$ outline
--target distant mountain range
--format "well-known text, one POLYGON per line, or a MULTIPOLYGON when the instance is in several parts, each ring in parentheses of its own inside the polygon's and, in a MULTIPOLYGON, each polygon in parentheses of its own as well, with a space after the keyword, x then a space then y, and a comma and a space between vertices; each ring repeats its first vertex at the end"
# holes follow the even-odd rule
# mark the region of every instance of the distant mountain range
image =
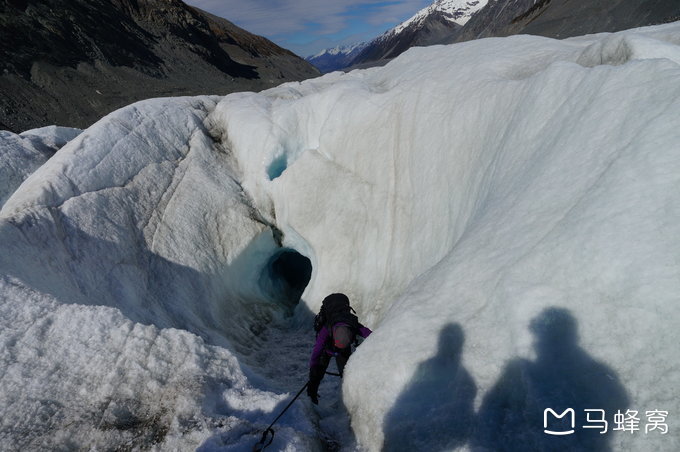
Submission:
POLYGON ((325 51, 306 60, 324 72, 352 67, 362 67, 385 63, 411 47, 438 44, 447 44, 481 38, 519 34, 532 34, 555 38, 562 38, 600 32, 612 32, 642 26, 680 20, 680 1, 676 0, 437 0, 429 6, 419 11, 412 17, 369 42, 356 45, 352 49, 361 48, 359 52, 325 51))
POLYGON ((320 74, 309 63, 266 39, 243 30, 226 20, 189 6, 178 0, 53 0, 1 0, 0 5, 0 128, 16 132, 51 124, 84 128, 111 111, 138 100, 152 97, 209 94, 226 94, 234 91, 266 89, 286 81, 304 79, 320 74))
POLYGON ((369 44, 367 43, 357 43, 357 44, 346 46, 338 46, 330 49, 326 49, 313 56, 307 56, 306 60, 322 72, 326 73, 341 69, 350 66, 359 53, 369 44))

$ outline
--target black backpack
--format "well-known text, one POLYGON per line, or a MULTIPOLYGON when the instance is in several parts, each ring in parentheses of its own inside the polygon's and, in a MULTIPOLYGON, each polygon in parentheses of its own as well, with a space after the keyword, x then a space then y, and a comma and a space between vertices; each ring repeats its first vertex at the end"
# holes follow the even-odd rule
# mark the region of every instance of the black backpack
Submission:
POLYGON ((314 322, 314 328, 317 335, 323 326, 327 327, 332 338, 333 332, 333 326, 338 323, 345 323, 349 328, 353 337, 353 341, 359 331, 360 325, 357 316, 352 312, 356 312, 351 307, 347 295, 336 293, 330 295, 323 300, 319 314, 316 315, 314 322))

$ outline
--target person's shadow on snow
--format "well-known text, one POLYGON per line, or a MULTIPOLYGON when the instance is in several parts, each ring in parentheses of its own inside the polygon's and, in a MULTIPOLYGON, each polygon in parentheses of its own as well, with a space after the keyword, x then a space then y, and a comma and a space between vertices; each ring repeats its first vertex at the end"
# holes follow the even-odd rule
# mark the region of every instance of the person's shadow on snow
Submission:
POLYGON ((385 439, 383 451, 415 451, 420 450, 437 451, 450 450, 462 445, 467 441, 474 418, 473 405, 476 393, 476 386, 470 375, 460 364, 464 336, 462 329, 458 324, 448 324, 440 333, 438 351, 435 356, 421 363, 403 392, 396 401, 385 419, 384 426, 385 439))
POLYGON ((568 310, 552 307, 546 309, 530 323, 530 330, 535 335, 536 360, 514 359, 507 364, 502 375, 495 385, 485 396, 479 411, 471 449, 477 451, 610 451, 609 441, 614 427, 613 419, 618 409, 625 413, 629 400, 626 391, 613 370, 589 356, 578 344, 577 322, 568 310), (603 418, 602 412, 586 412, 586 410, 604 410, 608 424, 606 433, 602 433, 604 423, 595 421, 603 418), (560 418, 569 407, 574 410, 574 427, 569 413, 560 418), (544 430, 555 432, 574 432, 566 435, 546 434, 544 430), (544 409, 553 409, 557 416, 549 412, 544 419, 544 409), (583 429, 584 425, 599 427, 583 429))

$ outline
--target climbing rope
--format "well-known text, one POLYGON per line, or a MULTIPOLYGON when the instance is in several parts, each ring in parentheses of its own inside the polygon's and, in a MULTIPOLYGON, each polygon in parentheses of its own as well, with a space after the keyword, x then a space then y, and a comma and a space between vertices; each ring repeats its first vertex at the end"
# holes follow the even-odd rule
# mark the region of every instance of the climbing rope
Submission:
MULTIPOLYGON (((292 405, 307 387, 310 381, 308 381, 275 419, 264 431, 260 440, 253 448, 253 452, 261 452, 273 442, 275 433, 272 427, 292 405)), ((326 374, 341 377, 341 374, 326 371, 326 374)))

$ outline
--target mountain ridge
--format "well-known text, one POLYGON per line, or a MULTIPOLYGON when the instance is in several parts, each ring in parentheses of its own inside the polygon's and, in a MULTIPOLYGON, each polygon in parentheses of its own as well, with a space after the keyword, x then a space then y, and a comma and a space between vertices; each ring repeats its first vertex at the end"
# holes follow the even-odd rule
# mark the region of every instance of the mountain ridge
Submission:
POLYGON ((435 2, 419 11, 412 17, 392 28, 371 41, 366 47, 350 64, 353 65, 394 58, 409 48, 415 46, 423 46, 436 44, 463 27, 474 14, 486 5, 487 0, 436 0, 435 2))
POLYGON ((680 19, 680 2, 672 0, 580 0, 563 1, 555 0, 489 0, 487 6, 472 18, 460 33, 450 36, 439 43, 446 44, 488 37, 501 37, 518 34, 529 34, 559 39, 603 32, 615 32, 627 29, 670 22, 680 19))

